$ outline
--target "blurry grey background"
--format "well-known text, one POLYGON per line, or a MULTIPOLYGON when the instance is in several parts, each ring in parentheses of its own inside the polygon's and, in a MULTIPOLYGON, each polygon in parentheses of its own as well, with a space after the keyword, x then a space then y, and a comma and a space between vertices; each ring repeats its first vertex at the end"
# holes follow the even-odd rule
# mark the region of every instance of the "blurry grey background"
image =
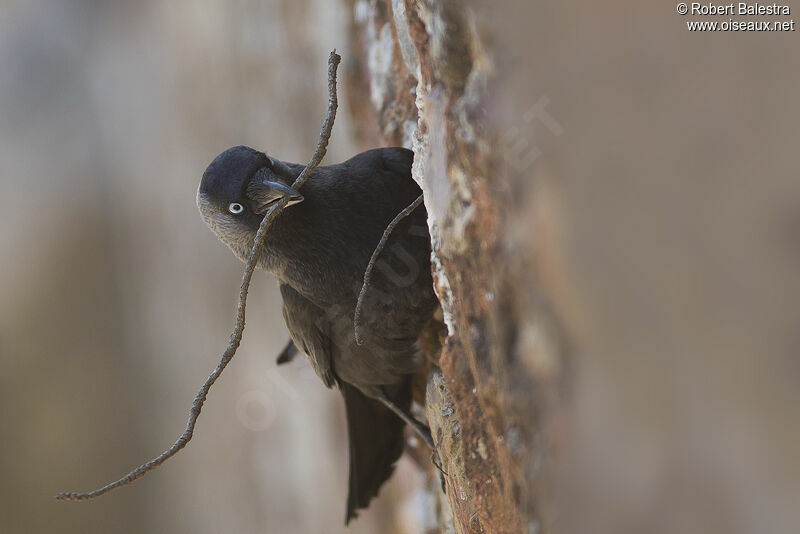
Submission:
MULTIPOLYGON (((343 529, 347 474, 346 428, 338 394, 325 390, 303 359, 277 370, 273 360, 287 339, 275 281, 262 273, 253 280, 245 340, 235 360, 211 393, 190 446, 156 473, 91 503, 56 503, 53 495, 62 490, 84 491, 111 481, 169 446, 184 427, 191 399, 224 350, 233 321, 242 266, 203 224, 195 206, 196 187, 207 164, 223 149, 244 143, 291 161, 306 162, 313 151, 327 102, 326 59, 332 47, 345 48, 347 15, 337 3, 284 1, 65 2, 24 0, 0 2, 0 532, 337 532, 343 529)), ((407 491, 418 474, 405 458, 384 496, 347 531, 368 533, 415 497, 407 491)), ((332 162, 352 156, 344 98, 327 159, 332 162)))
MULTIPOLYGON (((504 52, 498 63, 507 77, 497 99, 508 124, 517 126, 539 151, 531 200, 539 215, 530 231, 541 263, 539 282, 549 293, 573 346, 568 414, 570 442, 563 457, 570 496, 561 500, 554 530, 581 533, 789 533, 798 531, 800 494, 800 104, 800 31, 781 33, 725 32, 689 33, 686 20, 727 20, 731 17, 682 17, 676 13, 677 2, 547 2, 506 0, 487 6, 496 36, 492 46, 504 52), (543 95, 550 98, 548 110, 564 131, 556 137, 539 123, 524 124, 519 115, 543 95)), ((800 3, 790 2, 792 15, 779 20, 800 19, 800 3)))

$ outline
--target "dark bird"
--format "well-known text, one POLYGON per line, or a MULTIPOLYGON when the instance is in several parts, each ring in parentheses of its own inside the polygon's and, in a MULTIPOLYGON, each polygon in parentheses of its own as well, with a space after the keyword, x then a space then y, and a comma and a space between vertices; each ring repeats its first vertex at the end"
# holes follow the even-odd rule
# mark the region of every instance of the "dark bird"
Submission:
POLYGON ((299 348, 327 387, 337 386, 344 396, 348 425, 350 461, 349 488, 345 525, 367 505, 391 474, 404 446, 403 430, 408 422, 432 445, 428 429, 408 415, 411 402, 410 377, 424 365, 417 339, 437 306, 430 271, 430 242, 424 206, 417 208, 394 229, 377 263, 361 311, 359 345, 354 336, 354 311, 367 264, 387 225, 422 193, 410 175, 414 153, 401 147, 369 150, 339 164, 317 167, 299 192, 290 187, 305 166, 281 161, 246 146, 237 146, 218 155, 203 174, 196 201, 206 225, 243 261, 247 260, 258 227, 271 204, 288 196, 289 204, 279 213, 266 235, 258 267, 273 274, 279 282, 285 322, 293 342, 282 351, 279 361, 288 361, 299 348))

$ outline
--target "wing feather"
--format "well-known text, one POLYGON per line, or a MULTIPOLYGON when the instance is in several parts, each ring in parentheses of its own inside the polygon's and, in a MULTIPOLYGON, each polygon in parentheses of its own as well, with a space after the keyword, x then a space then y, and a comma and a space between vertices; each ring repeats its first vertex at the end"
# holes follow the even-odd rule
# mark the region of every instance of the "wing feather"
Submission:
POLYGON ((322 309, 304 297, 291 286, 284 283, 279 286, 283 300, 283 312, 285 323, 296 346, 306 354, 312 366, 325 385, 330 388, 337 382, 331 363, 331 345, 326 317, 322 309))

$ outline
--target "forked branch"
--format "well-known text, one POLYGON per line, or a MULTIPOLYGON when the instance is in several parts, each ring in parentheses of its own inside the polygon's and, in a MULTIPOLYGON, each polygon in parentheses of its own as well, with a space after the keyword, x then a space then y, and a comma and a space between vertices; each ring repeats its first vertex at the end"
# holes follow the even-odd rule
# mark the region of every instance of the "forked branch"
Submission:
MULTIPOLYGON (((235 354, 241 342, 245 325, 245 313, 249 286, 256 266, 259 260, 265 235, 277 215, 286 205, 289 199, 285 198, 276 203, 265 215, 257 232, 244 272, 239 293, 235 326, 231 335, 228 345, 216 367, 208 377, 195 397, 190 410, 186 428, 173 445, 156 457, 143 464, 119 479, 93 491, 83 493, 63 492, 57 495, 56 499, 78 501, 92 499, 119 487, 129 484, 156 468, 185 447, 192 438, 195 426, 203 405, 210 389, 222 373, 235 354)), ((296 190, 300 189, 312 172, 319 164, 326 153, 338 105, 336 86, 337 69, 341 59, 334 49, 330 54, 328 62, 328 88, 329 94, 328 107, 314 154, 309 162, 295 181, 292 186, 296 190)))

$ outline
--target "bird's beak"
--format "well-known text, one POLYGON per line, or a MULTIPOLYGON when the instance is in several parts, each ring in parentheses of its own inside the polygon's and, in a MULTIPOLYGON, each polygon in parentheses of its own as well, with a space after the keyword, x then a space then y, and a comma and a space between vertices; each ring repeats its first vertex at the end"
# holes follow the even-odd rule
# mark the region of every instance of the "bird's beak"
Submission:
POLYGON ((288 186, 279 182, 272 182, 270 181, 265 184, 276 192, 280 193, 282 197, 288 197, 289 199, 287 206, 301 202, 305 199, 299 192, 288 186))
POLYGON ((284 197, 289 197, 289 202, 287 206, 301 202, 304 200, 302 195, 287 185, 277 182, 264 182, 264 185, 272 190, 273 194, 278 193, 282 199, 284 197))
POLYGON ((304 197, 298 192, 292 188, 282 183, 275 181, 263 180, 254 180, 247 188, 247 195, 258 204, 257 213, 265 213, 269 205, 284 198, 288 198, 287 207, 303 201, 304 197))

